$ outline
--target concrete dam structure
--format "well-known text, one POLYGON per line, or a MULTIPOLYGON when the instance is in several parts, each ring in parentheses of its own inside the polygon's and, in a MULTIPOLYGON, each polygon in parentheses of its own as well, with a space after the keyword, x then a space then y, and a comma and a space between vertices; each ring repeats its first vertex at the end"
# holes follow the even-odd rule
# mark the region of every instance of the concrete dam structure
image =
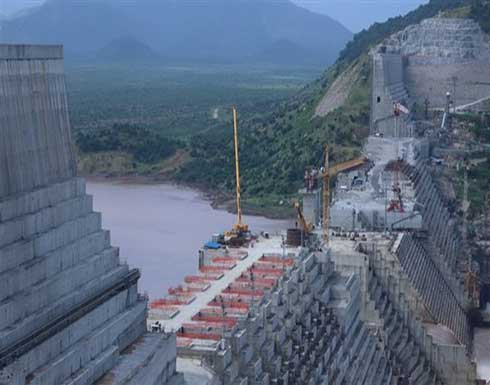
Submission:
POLYGON ((449 213, 426 168, 425 141, 412 138, 388 138, 370 137, 365 151, 375 163, 367 172, 367 178, 361 187, 352 185, 353 178, 359 178, 353 171, 339 177, 331 208, 332 237, 330 244, 330 255, 337 271, 343 274, 360 274, 363 299, 361 312, 368 323, 376 326, 388 345, 402 333, 404 339, 399 346, 401 350, 413 349, 403 360, 427 360, 424 366, 432 370, 442 384, 476 384, 476 372, 473 357, 473 334, 471 322, 467 312, 469 300, 461 279, 466 270, 457 268, 460 246, 455 221, 449 213), (390 203, 397 200, 396 196, 386 194, 395 181, 400 184, 403 198, 403 211, 387 212, 390 203), (400 168, 396 169, 387 168, 395 159, 400 168))
MULTIPOLYGON (((372 273, 367 257, 349 249, 346 257, 334 244, 328 252, 321 251, 321 242, 313 240, 307 247, 288 247, 285 254, 280 236, 270 238, 259 237, 254 245, 228 252, 224 249, 206 251, 210 255, 201 267, 199 276, 188 276, 182 286, 169 290, 169 297, 152 302, 149 322, 177 332, 178 366, 190 384, 355 384, 399 384, 402 378, 409 384, 445 384, 444 375, 438 372, 441 363, 431 361, 433 345, 429 338, 423 343, 402 314, 395 299, 390 300, 385 291, 383 282, 372 273), (343 263, 333 264, 334 258, 356 260, 359 268, 343 268, 343 263), (208 367, 208 376, 199 370, 208 367)), ((461 370, 460 375, 466 379, 466 372, 461 370)))
POLYGON ((182 378, 175 370, 175 336, 162 333, 146 333, 147 299, 139 294, 136 285, 141 274, 120 261, 118 249, 111 245, 109 232, 101 228, 101 215, 93 211, 92 197, 86 194, 84 180, 76 176, 76 167, 70 131, 63 66, 63 51, 61 46, 24 46, 0 45, 0 385, 59 385, 124 384, 147 385, 182 384, 182 378))
MULTIPOLYGON (((479 376, 478 367, 488 358, 481 354, 470 315, 473 303, 464 281, 471 267, 464 258, 459 222, 430 172, 431 138, 416 134, 414 114, 395 114, 393 103, 408 106, 425 95, 411 88, 407 62, 423 66, 435 55, 451 62, 454 51, 469 59, 466 43, 435 46, 444 50, 414 43, 421 29, 429 36, 436 27, 444 31, 458 25, 471 26, 460 21, 435 19, 414 27, 371 52, 373 73, 371 134, 362 150, 368 160, 338 173, 327 218, 321 218, 322 196, 319 184, 303 193, 304 216, 317 228, 306 230, 297 228, 275 234, 246 232, 243 242, 226 242, 227 232, 217 234, 199 250, 198 274, 186 276, 181 285, 169 289, 166 297, 150 301, 138 293, 139 272, 120 262, 118 249, 111 245, 109 233, 101 228, 101 215, 93 211, 92 198, 85 193, 85 181, 77 177, 67 107, 61 46, 0 46, 0 295, 0 385, 165 385, 462 385, 482 385, 489 379, 479 376), (328 218, 325 232, 320 226, 328 218)), ((472 41, 482 48, 487 42, 484 37, 472 41)), ((478 60, 487 60, 483 50, 478 60)), ((483 328, 477 336, 489 335, 483 328)))
POLYGON ((490 77, 490 37, 482 31, 478 23, 470 19, 460 19, 439 17, 425 20, 393 35, 383 43, 387 53, 403 56, 407 91, 413 99, 422 102, 426 99, 430 102, 431 107, 443 108, 446 102, 445 97, 447 91, 451 92, 457 106, 467 105, 478 100, 490 97, 490 85, 488 81, 490 77))
POLYGON ((455 109, 459 111, 474 110, 490 99, 490 37, 482 31, 478 23, 470 19, 438 17, 424 20, 420 24, 412 25, 388 38, 371 51, 373 75, 371 109, 371 134, 380 133, 384 135, 403 137, 412 136, 414 127, 407 115, 402 113, 398 116, 393 115, 393 103, 400 103, 412 110, 422 111, 426 108, 444 110, 449 92, 455 109))

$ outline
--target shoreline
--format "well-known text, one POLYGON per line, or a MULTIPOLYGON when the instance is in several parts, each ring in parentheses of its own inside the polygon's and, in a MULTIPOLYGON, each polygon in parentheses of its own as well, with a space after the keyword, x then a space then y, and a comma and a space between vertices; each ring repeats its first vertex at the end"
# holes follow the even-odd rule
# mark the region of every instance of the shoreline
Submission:
MULTIPOLYGON (((78 175, 88 182, 97 183, 106 183, 134 185, 163 185, 165 184, 193 190, 199 193, 204 200, 208 201, 210 205, 213 209, 220 210, 235 214, 236 210, 235 198, 233 194, 227 194, 212 190, 204 186, 197 184, 179 182, 171 178, 155 175, 132 175, 118 176, 96 175, 78 175)), ((242 210, 244 215, 254 216, 258 216, 273 220, 284 220, 295 219, 294 214, 288 212, 287 207, 282 210, 277 207, 263 206, 264 207, 250 206, 244 201, 242 204, 242 210)))

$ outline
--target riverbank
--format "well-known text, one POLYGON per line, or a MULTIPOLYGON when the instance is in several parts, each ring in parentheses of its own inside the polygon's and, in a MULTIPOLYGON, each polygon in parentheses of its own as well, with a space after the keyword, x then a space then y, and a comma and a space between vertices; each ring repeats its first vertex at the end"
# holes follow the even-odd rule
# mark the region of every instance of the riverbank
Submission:
MULTIPOLYGON (((236 202, 234 194, 215 191, 199 184, 183 183, 176 181, 169 174, 147 175, 139 175, 139 174, 120 176, 108 175, 82 175, 82 177, 93 183, 107 183, 137 185, 160 185, 169 184, 178 187, 187 188, 199 192, 204 200, 208 201, 210 205, 213 209, 222 210, 232 214, 236 213, 236 202)), ((276 220, 289 220, 295 218, 295 214, 291 204, 289 204, 287 199, 282 200, 276 197, 254 198, 248 198, 242 198, 242 211, 244 215, 259 216, 269 219, 276 220)))
MULTIPOLYGON (((136 183, 119 182, 95 178, 99 181, 88 180, 87 192, 94 196, 94 206, 97 211, 102 212, 102 221, 104 228, 111 229, 112 244, 120 247, 121 259, 142 270, 142 278, 140 282, 141 291, 146 291, 153 300, 165 296, 169 287, 174 287, 181 283, 185 276, 197 273, 199 264, 198 252, 206 242, 212 239, 213 234, 229 230, 236 221, 236 216, 225 211, 214 209, 201 191, 172 184, 136 183)), ((266 231, 272 234, 285 230, 294 225, 293 221, 270 220, 262 217, 245 215, 243 221, 249 225, 251 230, 257 233, 266 231)))

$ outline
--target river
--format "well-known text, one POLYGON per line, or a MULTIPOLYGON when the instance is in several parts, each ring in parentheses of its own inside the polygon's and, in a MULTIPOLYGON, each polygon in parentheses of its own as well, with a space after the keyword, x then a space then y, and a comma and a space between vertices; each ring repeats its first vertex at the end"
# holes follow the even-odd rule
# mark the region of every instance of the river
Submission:
MULTIPOLYGON (((206 241, 210 240, 212 234, 229 229, 236 220, 235 216, 224 211, 213 209, 208 201, 203 198, 202 194, 196 191, 172 185, 147 185, 100 182, 87 182, 87 193, 94 195, 94 210, 102 212, 103 227, 111 231, 112 245, 120 247, 121 260, 127 261, 130 266, 140 268, 142 275, 139 284, 140 292, 147 292, 152 300, 165 296, 168 288, 182 283, 184 276, 197 273, 198 251, 206 241)), ((292 224, 287 221, 270 220, 262 217, 245 216, 244 220, 254 232, 267 231, 271 233, 285 229, 292 224)))

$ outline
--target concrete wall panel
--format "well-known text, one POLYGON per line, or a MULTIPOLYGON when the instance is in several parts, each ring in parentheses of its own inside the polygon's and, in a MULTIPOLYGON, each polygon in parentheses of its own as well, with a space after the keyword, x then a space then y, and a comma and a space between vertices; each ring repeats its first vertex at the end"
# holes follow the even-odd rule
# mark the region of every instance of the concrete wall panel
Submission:
POLYGON ((64 180, 75 176, 76 170, 70 135, 70 127, 66 99, 66 93, 62 61, 50 52, 53 59, 35 59, 34 49, 15 50, 3 47, 0 51, 9 51, 3 55, 8 56, 10 60, 0 60, 0 137, 0 198, 27 192, 36 188, 64 180))

